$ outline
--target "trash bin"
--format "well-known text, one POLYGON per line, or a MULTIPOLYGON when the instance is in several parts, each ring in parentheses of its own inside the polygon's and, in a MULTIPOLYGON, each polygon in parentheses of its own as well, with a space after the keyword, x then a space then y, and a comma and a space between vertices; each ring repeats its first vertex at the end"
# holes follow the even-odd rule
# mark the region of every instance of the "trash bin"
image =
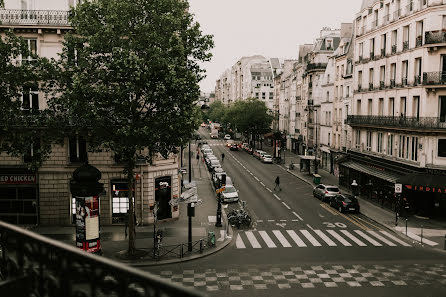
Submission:
POLYGON ((318 185, 320 184, 321 176, 318 174, 313 174, 313 180, 314 184, 318 185))
POLYGON ((209 231, 208 234, 208 246, 215 246, 215 233, 213 231, 209 231))

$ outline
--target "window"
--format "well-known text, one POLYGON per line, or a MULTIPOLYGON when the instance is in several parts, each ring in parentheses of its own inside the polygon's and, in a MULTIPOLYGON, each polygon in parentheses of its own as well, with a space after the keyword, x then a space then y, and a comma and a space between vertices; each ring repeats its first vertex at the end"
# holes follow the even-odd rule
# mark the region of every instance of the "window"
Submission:
POLYGON ((87 154, 86 143, 85 139, 81 136, 76 135, 78 136, 71 137, 69 140, 69 159, 71 163, 83 162, 87 161, 87 154))
POLYGON ((28 48, 29 54, 28 56, 23 56, 21 57, 22 63, 28 63, 34 60, 34 57, 37 53, 37 40, 35 39, 24 39, 24 41, 26 44, 28 48))
POLYGON ((360 91, 362 87, 362 71, 358 71, 358 90, 360 91))
POLYGON ((412 137, 411 142, 411 156, 410 156, 412 161, 417 161, 418 159, 418 137, 412 137))
POLYGON ((369 88, 372 89, 373 89, 374 83, 374 70, 375 69, 371 68, 369 70, 369 88))
POLYGON ((402 135, 400 135, 399 138, 399 144, 398 157, 404 159, 409 159, 409 150, 410 146, 409 145, 410 141, 410 137, 402 135))
POLYGON ((328 133, 328 140, 327 145, 330 146, 331 133, 328 133))
POLYGON ((366 138, 366 149, 367 151, 371 151, 372 143, 372 133, 371 131, 367 131, 366 138))
POLYGON ((391 88, 395 87, 396 75, 396 63, 392 63, 390 66, 390 86, 391 88))
POLYGON ((363 56, 363 42, 359 43, 359 61, 361 61, 363 56))
POLYGON ((389 133, 387 136, 387 154, 390 156, 394 155, 393 154, 394 136, 394 135, 389 133))
MULTIPOLYGON (((124 223, 125 216, 129 207, 128 186, 127 181, 111 181, 112 207, 112 223, 124 223)), ((133 198, 134 196, 134 190, 133 192, 133 198)))
POLYGON ((440 122, 444 123, 445 121, 446 123, 446 96, 440 96, 439 99, 439 110, 440 122))
POLYGON ((419 120, 420 113, 419 111, 420 97, 418 96, 414 96, 413 99, 413 105, 412 109, 413 113, 413 116, 416 117, 417 120, 419 120))
POLYGON ((415 69, 414 74, 415 72, 414 83, 416 85, 421 84, 422 68, 422 62, 421 57, 419 58, 415 58, 415 62, 414 65, 415 69))
POLYGON ((370 116, 373 115, 373 99, 368 99, 367 114, 368 115, 370 116))
POLYGON ((273 93, 271 92, 269 92, 269 99, 272 100, 273 98, 273 93))
POLYGON ((386 48, 387 36, 386 34, 382 34, 381 37, 381 57, 384 57, 386 54, 386 48))
POLYGON ((446 139, 438 139, 438 157, 446 157, 446 139))
POLYGON ((39 159, 40 157, 40 149, 41 147, 40 138, 35 138, 29 146, 29 148, 28 150, 23 157, 24 157, 24 161, 25 163, 29 163, 33 161, 33 159, 39 159))
POLYGON ((266 93, 264 92, 262 92, 262 99, 266 99, 266 93))
POLYGON ((384 114, 384 98, 379 98, 378 105, 378 116, 383 116, 384 114))
POLYGON ((408 69, 408 61, 406 60, 404 61, 402 61, 402 84, 403 86, 407 85, 408 69))
POLYGON ((258 100, 259 98, 259 93, 257 92, 256 91, 255 96, 258 100))
POLYGON ((377 134, 377 146, 376 150, 378 153, 382 153, 383 151, 383 134, 384 133, 380 132, 378 133, 377 134))
POLYGON ((360 130, 356 130, 355 133, 355 147, 356 149, 360 149, 360 143, 361 139, 360 130))
POLYGON ((39 100, 38 91, 33 89, 28 89, 23 91, 22 98, 22 109, 26 112, 34 112, 39 110, 39 100))
POLYGON ((392 98, 389 98, 388 111, 389 112, 388 115, 391 116, 395 116, 395 115, 394 98, 390 97, 392 98))

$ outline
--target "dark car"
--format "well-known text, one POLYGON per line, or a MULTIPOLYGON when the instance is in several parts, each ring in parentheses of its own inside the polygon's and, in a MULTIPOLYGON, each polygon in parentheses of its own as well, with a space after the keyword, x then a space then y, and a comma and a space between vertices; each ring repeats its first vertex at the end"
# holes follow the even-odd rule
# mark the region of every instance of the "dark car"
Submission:
POLYGON ((233 151, 238 151, 238 145, 234 143, 230 145, 230 150, 233 151))
POLYGON ((354 196, 347 194, 340 194, 330 198, 330 200, 329 204, 340 212, 355 212, 359 213, 360 210, 360 206, 358 200, 354 196))

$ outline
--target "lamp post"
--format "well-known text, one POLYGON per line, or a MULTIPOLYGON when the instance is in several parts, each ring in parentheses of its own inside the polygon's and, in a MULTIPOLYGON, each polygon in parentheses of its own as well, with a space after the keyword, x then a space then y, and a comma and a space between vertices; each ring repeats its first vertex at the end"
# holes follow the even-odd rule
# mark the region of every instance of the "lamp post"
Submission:
POLYGON ((353 180, 352 185, 351 183, 351 188, 353 196, 356 197, 358 193, 357 194, 358 185, 356 181, 357 180, 353 180))
POLYGON ((315 165, 314 163, 315 169, 315 174, 319 173, 318 172, 318 133, 317 114, 317 110, 315 109, 312 110, 315 112, 315 137, 315 165))

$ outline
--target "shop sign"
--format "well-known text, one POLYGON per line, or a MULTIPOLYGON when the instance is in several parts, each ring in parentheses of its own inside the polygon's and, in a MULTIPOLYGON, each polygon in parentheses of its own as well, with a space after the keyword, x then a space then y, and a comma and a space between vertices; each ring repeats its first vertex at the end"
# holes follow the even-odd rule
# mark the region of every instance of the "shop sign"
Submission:
POLYGON ((438 188, 426 186, 419 186, 405 185, 406 188, 410 190, 419 191, 430 192, 437 193, 441 193, 446 194, 446 188, 438 188))
POLYGON ((0 174, 0 184, 36 184, 36 175, 30 174, 0 174))

